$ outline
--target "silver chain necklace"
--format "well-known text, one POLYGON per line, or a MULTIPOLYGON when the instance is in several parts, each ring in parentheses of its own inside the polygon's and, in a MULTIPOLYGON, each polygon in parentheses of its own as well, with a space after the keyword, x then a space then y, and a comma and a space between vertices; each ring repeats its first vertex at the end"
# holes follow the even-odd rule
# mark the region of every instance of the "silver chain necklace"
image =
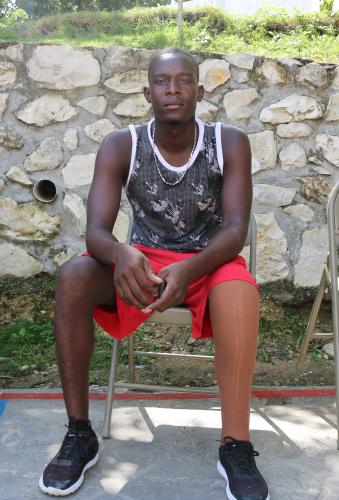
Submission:
POLYGON ((193 147, 188 160, 187 162, 187 166, 185 170, 181 176, 173 183, 167 181, 163 176, 160 170, 155 149, 155 121, 154 123, 152 136, 153 148, 153 155, 155 164, 160 177, 164 183, 170 186, 174 186, 178 184, 182 181, 186 174, 186 173, 191 165, 191 160, 195 150, 197 142, 197 131, 196 122, 195 125, 195 129, 194 142, 193 147))

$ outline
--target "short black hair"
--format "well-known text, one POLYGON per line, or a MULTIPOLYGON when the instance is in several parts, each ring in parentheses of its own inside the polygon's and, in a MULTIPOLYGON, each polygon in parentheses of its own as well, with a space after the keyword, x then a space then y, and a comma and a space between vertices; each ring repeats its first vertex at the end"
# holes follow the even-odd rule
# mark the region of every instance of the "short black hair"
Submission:
POLYGON ((166 48, 159 51, 151 58, 148 69, 148 78, 150 82, 150 77, 153 70, 155 64, 160 57, 165 54, 171 54, 179 56, 188 60, 192 65, 194 69, 195 75, 196 73, 197 82, 199 82, 199 67, 196 61, 192 55, 188 52, 183 50, 182 49, 173 47, 174 48, 166 48))

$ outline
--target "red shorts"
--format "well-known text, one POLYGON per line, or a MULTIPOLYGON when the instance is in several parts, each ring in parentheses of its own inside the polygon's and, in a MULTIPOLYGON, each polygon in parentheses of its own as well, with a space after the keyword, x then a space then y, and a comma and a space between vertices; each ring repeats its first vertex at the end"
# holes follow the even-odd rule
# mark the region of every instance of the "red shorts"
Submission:
MULTIPOLYGON (((209 274, 202 277, 192 282, 189 286, 187 295, 184 302, 190 310, 192 314, 192 338, 212 338, 213 336, 207 302, 210 290, 214 286, 225 281, 237 280, 249 282, 258 289, 258 287, 253 277, 247 269, 245 260, 241 256, 237 256, 232 260, 221 266, 209 274)), ((120 340, 133 333, 138 326, 144 322, 150 316, 143 313, 138 309, 125 303, 117 292, 116 297, 117 308, 115 309, 103 306, 95 306, 93 315, 96 322, 109 334, 113 337, 120 340)), ((195 255, 195 253, 183 253, 162 249, 148 247, 140 245, 133 245, 143 252, 150 261, 153 269, 157 273, 164 267, 172 263, 181 261, 195 255)), ((84 255, 91 255, 87 253, 84 255)))

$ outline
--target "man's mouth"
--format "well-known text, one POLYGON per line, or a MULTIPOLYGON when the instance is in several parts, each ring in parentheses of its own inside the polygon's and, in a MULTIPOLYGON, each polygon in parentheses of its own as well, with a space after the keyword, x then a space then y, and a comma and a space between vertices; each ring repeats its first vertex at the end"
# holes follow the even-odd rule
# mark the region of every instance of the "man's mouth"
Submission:
POLYGON ((170 110, 174 110, 178 109, 182 107, 182 104, 178 103, 169 103, 164 105, 165 109, 170 110))

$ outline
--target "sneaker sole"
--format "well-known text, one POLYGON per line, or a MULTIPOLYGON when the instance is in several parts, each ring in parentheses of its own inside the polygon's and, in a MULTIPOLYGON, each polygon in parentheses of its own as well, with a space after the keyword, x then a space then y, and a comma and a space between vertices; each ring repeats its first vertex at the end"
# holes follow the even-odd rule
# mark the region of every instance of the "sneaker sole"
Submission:
POLYGON ((84 479, 84 475, 86 471, 92 467, 97 463, 99 458, 98 452, 95 457, 85 465, 81 475, 77 482, 71 485, 68 489, 64 490, 59 489, 51 487, 46 487, 43 482, 43 474, 39 481, 39 486, 42 491, 47 494, 54 496, 65 496, 69 495, 73 493, 80 488, 84 479))
MULTIPOLYGON (((221 475, 226 482, 226 495, 229 500, 237 500, 237 499, 231 492, 229 486, 229 482, 227 474, 225 470, 220 461, 221 460, 218 460, 217 465, 217 470, 220 475, 221 475)), ((265 500, 270 500, 270 495, 268 494, 265 500)))

